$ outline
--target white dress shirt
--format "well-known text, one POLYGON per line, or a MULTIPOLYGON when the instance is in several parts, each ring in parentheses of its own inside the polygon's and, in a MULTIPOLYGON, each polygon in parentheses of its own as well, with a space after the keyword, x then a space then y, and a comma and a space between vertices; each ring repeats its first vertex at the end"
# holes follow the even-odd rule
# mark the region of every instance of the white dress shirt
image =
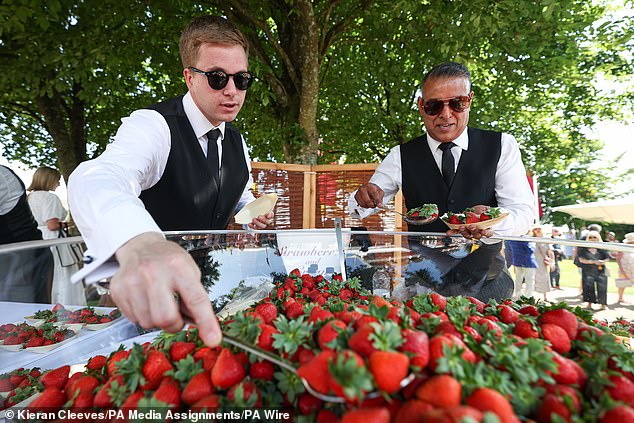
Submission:
POLYGON ((10 211, 14 209, 21 197, 25 191, 14 173, 4 166, 0 166, 0 216, 8 214, 10 211))
MULTIPOLYGON (((501 141, 501 154, 497 165, 495 177, 495 193, 498 205, 504 212, 509 212, 507 218, 493 227, 495 234, 502 235, 521 235, 526 233, 531 226, 536 215, 534 197, 527 179, 525 169, 521 160, 521 154, 516 139, 511 135, 502 132, 501 141)), ((401 155, 400 146, 394 146, 386 158, 379 165, 369 182, 379 186, 384 192, 383 204, 387 204, 402 187, 401 155)), ((466 128, 463 132, 454 142, 457 146, 450 150, 454 157, 454 162, 457 169, 463 150, 468 150, 469 145, 468 132, 466 128)), ((349 197, 349 210, 352 217, 365 218, 381 210, 380 208, 368 209, 360 207, 354 198, 356 190, 349 197)), ((441 171, 442 151, 439 147, 441 143, 427 134, 427 142, 439 170, 441 171)))
MULTIPOLYGON (((68 182, 68 201, 72 215, 88 247, 86 255, 92 257, 92 263, 88 265, 74 277, 74 281, 81 279, 112 257, 119 247, 134 237, 146 232, 162 232, 144 206, 139 197, 142 191, 151 188, 160 180, 165 170, 171 147, 171 134, 167 122, 159 112, 147 109, 140 109, 123 119, 112 143, 108 145, 105 152, 95 159, 81 163, 71 175, 68 182)), ((184 110, 203 151, 207 155, 207 133, 215 128, 198 108, 188 92, 183 98, 184 110)), ((249 179, 236 208, 237 211, 255 199, 250 189, 254 183, 251 174, 251 162, 246 144, 242 138, 245 160, 249 173, 249 179)), ((222 142, 225 132, 225 122, 217 127, 221 134, 217 140, 219 160, 222 164, 222 142)), ((95 281, 93 277, 86 281, 95 281)), ((99 278, 106 277, 100 273, 99 278)))

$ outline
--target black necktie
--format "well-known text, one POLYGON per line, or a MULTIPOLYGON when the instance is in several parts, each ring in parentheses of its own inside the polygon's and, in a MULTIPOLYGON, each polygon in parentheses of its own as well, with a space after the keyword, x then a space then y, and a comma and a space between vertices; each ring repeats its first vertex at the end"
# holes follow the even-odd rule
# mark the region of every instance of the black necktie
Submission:
POLYGON ((443 178, 448 188, 450 187, 454 177, 455 171, 455 163, 453 155, 451 149, 457 145, 451 142, 449 143, 441 143, 439 147, 443 152, 442 155, 442 174, 443 178))
POLYGON ((207 161, 211 170, 212 175, 216 183, 219 184, 219 157, 218 153, 217 140, 220 134, 220 129, 215 129, 208 132, 207 135, 208 142, 207 145, 207 161))

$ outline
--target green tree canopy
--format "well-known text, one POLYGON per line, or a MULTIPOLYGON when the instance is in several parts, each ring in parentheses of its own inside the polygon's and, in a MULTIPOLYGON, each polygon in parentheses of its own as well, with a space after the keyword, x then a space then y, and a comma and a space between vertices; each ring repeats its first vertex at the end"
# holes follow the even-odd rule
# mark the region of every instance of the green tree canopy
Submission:
POLYGON ((543 202, 551 206, 582 200, 592 200, 610 193, 610 181, 603 170, 592 165, 601 143, 587 138, 588 129, 601 119, 618 118, 623 109, 632 107, 632 93, 603 93, 595 88, 596 79, 618 80, 632 74, 632 37, 634 26, 631 17, 611 18, 608 0, 544 0, 539 2, 508 0, 402 0, 398 1, 372 0, 232 0, 196 2, 161 0, 128 2, 77 0, 6 0, 0 4, 0 135, 6 157, 32 165, 57 165, 66 177, 80 161, 100 153, 115 133, 121 118, 135 109, 185 92, 177 46, 180 33, 192 16, 203 13, 221 13, 236 23, 251 41, 251 67, 259 79, 247 96, 246 105, 237 120, 252 149, 252 156, 261 160, 311 163, 370 162, 382 159, 390 148, 421 134, 422 122, 414 103, 423 74, 436 64, 453 59, 470 67, 475 95, 470 124, 512 133, 519 140, 526 164, 540 178, 543 202))

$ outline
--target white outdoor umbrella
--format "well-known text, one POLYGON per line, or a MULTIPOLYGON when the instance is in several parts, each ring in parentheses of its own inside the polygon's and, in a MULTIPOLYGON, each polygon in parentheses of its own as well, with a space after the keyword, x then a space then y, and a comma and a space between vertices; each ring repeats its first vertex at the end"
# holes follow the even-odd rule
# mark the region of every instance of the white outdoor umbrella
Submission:
POLYGON ((628 198, 624 199, 610 200, 587 203, 554 207, 553 211, 563 212, 584 220, 628 224, 634 224, 634 198, 628 198))

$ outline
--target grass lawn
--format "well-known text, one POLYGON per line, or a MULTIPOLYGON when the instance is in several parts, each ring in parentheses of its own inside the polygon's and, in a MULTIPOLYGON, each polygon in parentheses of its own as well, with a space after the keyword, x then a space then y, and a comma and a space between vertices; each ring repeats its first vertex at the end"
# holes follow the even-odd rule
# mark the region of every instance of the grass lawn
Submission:
MULTIPOLYGON (((581 281, 581 274, 578 267, 575 266, 572 260, 564 260, 559 262, 561 273, 560 282, 560 286, 565 287, 579 288, 581 281)), ((617 291, 614 281, 618 274, 618 264, 613 260, 607 263, 610 274, 608 277, 608 292, 616 293, 617 291)))

